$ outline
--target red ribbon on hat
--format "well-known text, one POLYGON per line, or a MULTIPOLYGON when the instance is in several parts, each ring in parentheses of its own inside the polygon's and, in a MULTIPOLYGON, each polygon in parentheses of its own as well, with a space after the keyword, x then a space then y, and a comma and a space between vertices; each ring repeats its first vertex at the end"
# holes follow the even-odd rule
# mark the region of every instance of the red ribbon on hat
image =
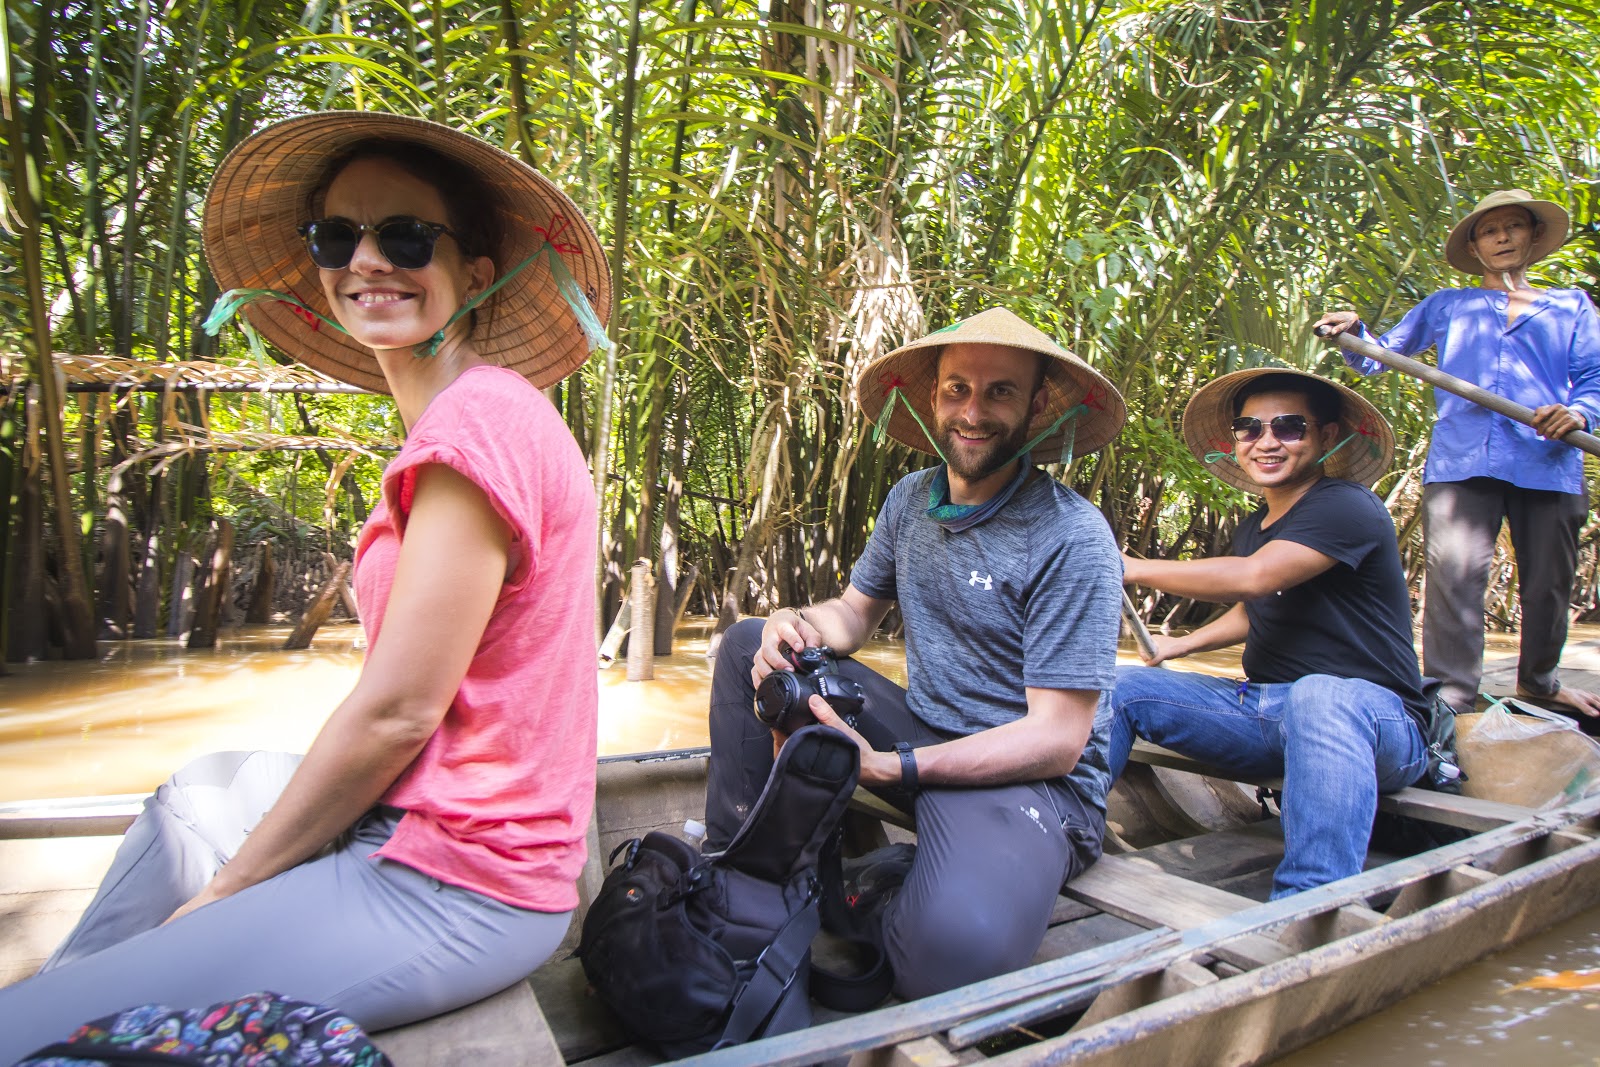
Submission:
POLYGON ((276 302, 289 308, 292 313, 299 317, 315 331, 320 331, 321 321, 308 307, 304 306, 304 302, 291 287, 289 293, 296 299, 293 301, 280 299, 276 302))
POLYGON ((552 217, 550 228, 535 226, 533 231, 544 237, 545 241, 558 252, 564 254, 577 254, 582 250, 578 245, 556 240, 560 235, 570 227, 571 223, 564 215, 557 214, 552 217))
POLYGON ((1093 410, 1102 412, 1106 410, 1104 403, 1108 397, 1103 387, 1097 383, 1092 383, 1081 402, 1087 407, 1093 410))
POLYGON ((1370 414, 1364 412, 1361 422, 1356 428, 1356 432, 1367 438, 1370 454, 1375 457, 1381 457, 1382 451, 1378 441, 1376 426, 1372 423, 1370 414))
POLYGON ((886 370, 881 372, 878 379, 882 386, 881 395, 888 396, 895 388, 903 388, 907 383, 897 375, 886 370))

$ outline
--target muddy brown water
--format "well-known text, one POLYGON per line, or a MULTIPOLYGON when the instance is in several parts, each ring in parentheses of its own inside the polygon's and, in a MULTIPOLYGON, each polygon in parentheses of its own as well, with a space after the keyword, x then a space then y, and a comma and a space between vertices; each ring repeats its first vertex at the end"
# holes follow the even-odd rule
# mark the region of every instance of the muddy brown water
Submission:
MULTIPOLYGON (((362 658, 359 626, 325 626, 310 651, 283 652, 286 627, 259 627, 226 633, 213 652, 189 652, 177 641, 103 643, 99 662, 12 664, 13 676, 0 678, 0 801, 147 792, 184 761, 207 752, 237 748, 304 749, 358 675, 362 658)), ((1518 1057, 1542 1067, 1600 1067, 1600 991, 1514 990, 1516 984, 1555 971, 1600 969, 1600 901, 1596 909, 1459 973, 1280 1062, 1291 1067, 1471 1067, 1509 1062, 1518 1057)), ((654 681, 628 684, 623 663, 601 673, 600 754, 605 755, 705 745, 705 710, 711 670, 705 655, 710 624, 696 621, 685 626, 673 657, 657 658, 654 681)), ((903 645, 880 639, 860 655, 875 668, 904 683, 903 645)), ((1190 668, 1221 674, 1237 674, 1237 656, 1215 653, 1189 660, 1190 668)), ((1514 640, 1490 635, 1490 658, 1514 652, 1514 640)), ((1574 643, 1600 637, 1600 627, 1574 631, 1574 643)), ((1125 650, 1123 662, 1138 662, 1125 650)))

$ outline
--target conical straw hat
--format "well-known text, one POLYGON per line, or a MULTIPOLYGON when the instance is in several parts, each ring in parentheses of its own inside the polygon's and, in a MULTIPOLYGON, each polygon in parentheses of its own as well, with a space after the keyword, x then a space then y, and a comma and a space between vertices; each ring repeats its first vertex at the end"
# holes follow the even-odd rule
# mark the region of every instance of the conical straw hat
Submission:
POLYGON ((939 352, 951 344, 995 344, 1048 355, 1045 386, 1047 399, 1044 412, 1031 421, 1028 431, 1030 437, 1041 433, 1072 408, 1082 405, 1085 411, 1063 423, 1056 432, 1032 448, 1032 460, 1037 463, 1053 463, 1068 454, 1084 457, 1102 448, 1114 438, 1127 418, 1124 400, 1108 379, 1043 333, 1008 310, 999 307, 976 314, 891 351, 866 366, 856 380, 856 399, 869 421, 876 423, 896 387, 900 393, 886 430, 896 441, 926 453, 938 454, 906 405, 910 405, 931 431, 933 427, 932 398, 939 352))
MULTIPOLYGON (((509 271, 549 242, 603 324, 610 317, 611 291, 606 259, 595 232, 568 195, 526 164, 474 137, 432 122, 404 116, 367 112, 325 112, 299 116, 267 127, 241 142, 220 165, 208 192, 202 229, 206 256, 220 289, 268 289, 290 294, 320 314, 333 317, 297 227, 311 218, 311 198, 331 162, 357 143, 382 139, 423 145, 472 170, 495 197, 502 227, 500 272, 509 271)), ((560 290, 544 257, 519 270, 483 307, 471 340, 480 356, 523 374, 540 388, 558 382, 587 361, 591 346, 579 320, 560 290)), ((287 355, 322 373, 378 393, 389 389, 371 351, 287 301, 254 301, 242 312, 257 331, 287 355)))
POLYGON ((1235 398, 1242 387, 1253 380, 1268 374, 1292 375, 1329 385, 1341 396, 1340 435, 1335 444, 1352 434, 1356 435, 1328 456, 1324 468, 1326 476, 1345 479, 1370 487, 1391 465, 1395 444, 1392 430, 1380 411, 1363 396, 1334 380, 1286 367, 1269 366, 1236 371, 1219 377, 1198 390, 1188 404, 1182 418, 1182 433, 1190 450, 1210 472, 1227 483, 1252 494, 1261 495, 1261 487, 1247 477, 1232 457, 1236 444, 1232 434, 1235 398))
POLYGON ((1447 261, 1454 268, 1468 274, 1481 275, 1485 269, 1483 263, 1472 254, 1469 247, 1473 227, 1482 215, 1499 207, 1520 206, 1530 211, 1544 226, 1543 232, 1533 243, 1529 265, 1546 257, 1565 242, 1570 229, 1570 219, 1566 210, 1554 202, 1535 199, 1529 192, 1519 189, 1495 191, 1483 199, 1474 210, 1457 223, 1450 232, 1445 243, 1444 253, 1447 261))

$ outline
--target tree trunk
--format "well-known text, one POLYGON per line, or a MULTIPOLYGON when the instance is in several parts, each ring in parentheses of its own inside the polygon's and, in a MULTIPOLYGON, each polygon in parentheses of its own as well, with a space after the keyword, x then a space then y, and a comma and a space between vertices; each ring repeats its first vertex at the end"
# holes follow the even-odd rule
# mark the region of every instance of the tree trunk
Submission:
POLYGON ((190 631, 187 645, 189 649, 207 649, 215 646, 219 624, 222 615, 223 599, 227 594, 229 582, 235 533, 232 523, 225 519, 217 519, 213 550, 198 599, 194 624, 190 631))
POLYGON ((15 79, 8 79, 9 151, 12 168, 11 194, 13 219, 18 229, 28 321, 24 342, 32 359, 32 376, 39 386, 43 442, 60 544, 61 576, 65 658, 90 659, 97 657, 96 632, 76 513, 73 506, 65 446, 62 406, 54 364, 42 258, 41 227, 38 205, 42 193, 43 145, 29 132, 15 79))
POLYGON ((193 608, 193 585, 195 562, 193 555, 185 549, 179 548, 173 567, 166 634, 170 638, 178 638, 189 628, 190 615, 193 608))
POLYGON ((118 468, 113 470, 108 480, 105 499, 106 509, 101 538, 102 573, 99 583, 99 634, 102 638, 120 640, 128 636, 130 574, 130 552, 126 497, 124 493, 124 469, 118 468))
POLYGON ((264 624, 270 621, 276 576, 276 565, 273 552, 273 544, 270 540, 262 543, 261 547, 260 564, 245 615, 245 622, 252 624, 264 624))
MULTIPOLYGON (((682 611, 678 587, 680 512, 683 483, 678 472, 670 473, 663 505, 654 632, 654 654, 659 655, 672 655, 676 622, 682 611)), ((681 438, 674 451, 682 451, 681 438)))
POLYGON ((340 563, 320 589, 293 632, 282 647, 286 650, 296 650, 308 648, 317 629, 325 622, 340 594, 339 589, 347 582, 351 565, 346 561, 340 563))
POLYGON ((630 636, 627 663, 627 681, 638 681, 654 679, 654 581, 649 560, 638 559, 631 568, 631 587, 632 617, 636 623, 630 636))
POLYGON ((44 511, 42 490, 37 468, 31 472, 24 470, 18 488, 16 535, 9 562, 11 566, 9 616, 11 623, 5 655, 7 661, 23 662, 45 658, 48 650, 48 631, 45 609, 44 584, 44 511))

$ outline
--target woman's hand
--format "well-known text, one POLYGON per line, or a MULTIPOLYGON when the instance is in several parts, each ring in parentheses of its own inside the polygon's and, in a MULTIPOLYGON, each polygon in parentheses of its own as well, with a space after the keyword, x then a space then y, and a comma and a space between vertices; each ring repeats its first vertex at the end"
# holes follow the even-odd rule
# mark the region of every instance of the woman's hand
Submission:
POLYGON ((180 907, 164 921, 162 925, 169 924, 206 905, 225 898, 232 893, 218 888, 216 879, 213 879, 196 895, 180 907))

